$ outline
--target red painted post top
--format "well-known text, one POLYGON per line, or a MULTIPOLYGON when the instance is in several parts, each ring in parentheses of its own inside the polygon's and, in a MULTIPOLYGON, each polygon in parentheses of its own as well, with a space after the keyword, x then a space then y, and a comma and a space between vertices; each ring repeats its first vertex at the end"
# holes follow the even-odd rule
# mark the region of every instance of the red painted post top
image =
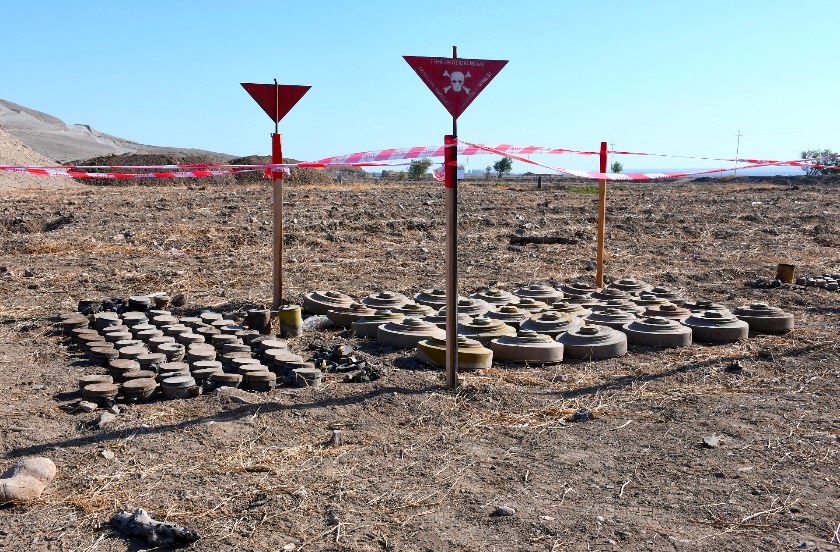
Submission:
POLYGON ((602 141, 600 151, 600 173, 607 173, 607 142, 602 141))
POLYGON ((457 187, 457 138, 452 135, 445 135, 444 140, 445 147, 444 152, 444 182, 445 188, 453 188, 457 187))
POLYGON ((435 95, 452 116, 456 120, 479 94, 508 62, 504 60, 490 60, 458 58, 403 56, 406 61, 435 95))
MULTIPOLYGON (((276 133, 272 135, 272 164, 283 164, 282 149, 282 135, 276 133)), ((272 181, 278 180, 283 178, 283 169, 276 169, 271 171, 272 181)))

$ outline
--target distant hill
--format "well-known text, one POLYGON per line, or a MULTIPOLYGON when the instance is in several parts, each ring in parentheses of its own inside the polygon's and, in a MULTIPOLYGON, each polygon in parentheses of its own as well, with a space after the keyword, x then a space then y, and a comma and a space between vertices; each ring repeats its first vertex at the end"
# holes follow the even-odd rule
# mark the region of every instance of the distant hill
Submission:
POLYGON ((67 125, 57 117, 4 100, 0 99, 0 128, 48 159, 61 163, 116 154, 172 155, 183 156, 211 156, 217 159, 226 160, 232 159, 234 155, 189 148, 165 147, 146 145, 103 133, 87 125, 79 124, 67 125))
MULTIPOLYGON (((53 164, 54 162, 22 143, 15 137, 0 128, 0 165, 27 166, 40 166, 53 164)), ((0 171, 0 192, 20 188, 62 187, 73 184, 70 179, 45 177, 4 171, 0 171)))

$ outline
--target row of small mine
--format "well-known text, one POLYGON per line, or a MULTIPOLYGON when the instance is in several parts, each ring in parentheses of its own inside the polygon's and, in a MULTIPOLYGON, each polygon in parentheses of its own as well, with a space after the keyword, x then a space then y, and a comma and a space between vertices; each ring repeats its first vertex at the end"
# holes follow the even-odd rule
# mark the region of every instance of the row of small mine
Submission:
MULTIPOLYGON (((765 333, 789 332, 795 326, 792 315, 763 303, 739 307, 730 312, 726 306, 709 301, 690 301, 674 290, 659 286, 654 287, 628 277, 600 289, 577 283, 560 286, 528 285, 511 292, 494 289, 484 290, 458 299, 459 366, 466 369, 489 367, 493 360, 535 363, 561 362, 564 357, 578 359, 604 359, 623 355, 630 345, 665 347, 684 347, 694 342, 728 343, 747 338, 750 330, 765 333)), ((418 293, 412 300, 401 294, 387 291, 370 295, 357 302, 350 296, 334 291, 316 291, 305 294, 304 309, 313 314, 324 314, 336 325, 350 328, 356 336, 376 338, 378 342, 398 348, 417 348, 417 357, 427 363, 442 367, 445 358, 446 290, 435 288, 418 293)))
POLYGON ((838 281, 840 281, 840 273, 833 273, 831 274, 824 274, 821 276, 801 276, 796 279, 795 284, 803 286, 824 288, 829 291, 834 291, 838 290, 838 281))
POLYGON ((81 377, 79 384, 84 399, 105 407, 116 401, 137 402, 148 400, 159 390, 164 399, 186 398, 220 386, 241 387, 253 391, 269 391, 279 383, 300 386, 318 386, 323 374, 311 363, 286 349, 286 342, 239 325, 215 312, 202 312, 198 316, 177 318, 166 310, 152 309, 147 311, 101 312, 88 316, 77 313, 61 316, 63 329, 77 347, 86 353, 92 363, 106 367, 107 373, 81 377))

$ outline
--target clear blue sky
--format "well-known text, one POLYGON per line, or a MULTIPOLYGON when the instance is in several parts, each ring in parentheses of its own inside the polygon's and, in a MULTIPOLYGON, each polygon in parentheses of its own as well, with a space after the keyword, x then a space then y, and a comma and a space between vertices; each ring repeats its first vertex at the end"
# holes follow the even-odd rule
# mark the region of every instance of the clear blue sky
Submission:
MULTIPOLYGON (((453 44, 461 57, 511 61, 459 119, 459 137, 476 142, 596 149, 602 139, 616 144, 616 149, 732 158, 740 129, 742 157, 793 159, 805 148, 840 148, 840 110, 836 109, 840 80, 834 62, 840 43, 840 4, 836 1, 584 1, 476 2, 212 1, 75 2, 34 0, 3 5, 1 98, 55 115, 68 123, 86 123, 101 131, 147 144, 200 148, 240 155, 268 154, 273 123, 239 85, 240 81, 308 85, 314 87, 281 122, 285 155, 305 160, 373 149, 439 144, 451 128, 451 118, 401 56, 450 56, 453 44)), ((626 169, 716 166, 709 162, 622 157, 626 169)), ((539 160, 570 168, 597 170, 596 158, 553 156, 539 160)), ((495 158, 485 156, 469 158, 469 168, 483 168, 495 158)))

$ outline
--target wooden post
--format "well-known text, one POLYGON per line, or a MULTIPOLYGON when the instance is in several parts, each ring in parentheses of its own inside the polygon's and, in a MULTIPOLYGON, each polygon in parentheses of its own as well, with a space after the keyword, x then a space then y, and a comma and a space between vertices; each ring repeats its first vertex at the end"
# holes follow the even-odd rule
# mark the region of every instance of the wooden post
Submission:
MULTIPOLYGON (((446 309, 446 383, 449 390, 455 391, 457 387, 457 358, 458 354, 457 331, 457 306, 458 302, 457 269, 457 169, 457 119, 453 116, 453 135, 444 137, 445 151, 444 179, 445 190, 446 230, 446 254, 445 271, 446 309)), ((453 58, 457 58, 457 47, 453 46, 453 58)))
MULTIPOLYGON (((273 293, 272 308, 276 310, 283 304, 283 279, 282 275, 283 257, 283 174, 281 170, 274 170, 272 174, 273 200, 273 277, 273 293)), ((282 164, 282 135, 275 133, 272 137, 272 164, 282 164)))
MULTIPOLYGON (((311 87, 307 86, 279 85, 276 78, 273 86, 269 84, 241 83, 243 87, 269 116, 275 122, 275 130, 271 137, 272 141, 271 160, 272 165, 283 165, 282 144, 282 136, 278 131, 279 122, 283 117, 301 98, 311 87), (284 98, 280 97, 282 87, 284 98)), ((272 310, 276 310, 284 304, 283 293, 283 277, 282 273, 283 261, 283 167, 271 167, 273 215, 272 234, 272 310)))
MULTIPOLYGON (((283 175, 282 171, 272 170, 273 204, 273 231, 272 242, 273 246, 272 257, 273 290, 272 309, 277 310, 282 304, 283 291, 282 274, 283 238, 283 175)), ((279 118, 279 86, 276 78, 274 79, 275 89, 275 109, 274 114, 275 132, 272 136, 272 164, 282 164, 282 135, 278 133, 279 118)))
POLYGON ((446 296, 446 381, 448 389, 455 390, 457 386, 457 313, 458 292, 457 281, 457 151, 457 138, 453 135, 444 137, 445 145, 445 187, 446 243, 445 282, 446 296))
MULTIPOLYGON (((603 274, 604 250, 605 236, 605 214, 606 192, 606 180, 602 178, 599 182, 599 204, 597 244, 597 262, 596 287, 604 287, 603 274)), ((607 142, 601 142, 600 155, 600 173, 606 173, 607 167, 607 142)))

